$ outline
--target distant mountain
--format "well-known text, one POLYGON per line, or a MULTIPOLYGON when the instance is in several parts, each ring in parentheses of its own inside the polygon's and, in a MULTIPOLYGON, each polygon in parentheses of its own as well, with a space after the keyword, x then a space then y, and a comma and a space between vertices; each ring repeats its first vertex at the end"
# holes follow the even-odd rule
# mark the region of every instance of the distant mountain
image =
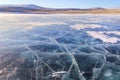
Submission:
POLYGON ((91 8, 88 9, 92 10, 105 10, 105 8, 99 7, 95 7, 91 8))
POLYGON ((8 12, 21 13, 30 13, 32 11, 45 10, 49 9, 48 8, 42 7, 35 5, 29 4, 31 5, 27 5, 21 4, 23 5, 0 5, 0 12, 8 12))
POLYGON ((28 5, 23 4, 19 5, 11 5, 7 4, 9 5, 0 5, 0 8, 22 8, 35 9, 43 9, 45 7, 42 7, 35 5, 30 4, 28 5))
MULTIPOLYGON (((11 5, 7 4, 9 5, 0 5, 0 10, 4 10, 9 9, 11 10, 16 9, 20 9, 21 11, 21 9, 25 10, 29 9, 27 10, 32 9, 43 9, 52 10, 50 9, 54 10, 52 9, 57 10, 83 10, 85 9, 73 8, 48 8, 35 5, 31 4, 25 5, 27 4, 15 5, 11 5)), ((97 9, 103 9, 105 8, 96 7, 95 8, 88 8, 93 10, 94 9, 96 10, 97 9)))
MULTIPOLYGON (((9 5, 0 5, 0 12, 4 13, 8 12, 15 13, 29 13, 27 14, 31 13, 38 14, 42 14, 57 13, 79 13, 77 14, 81 13, 104 13, 105 9, 107 13, 111 12, 109 13, 114 12, 112 11, 107 11, 107 9, 99 7, 90 8, 86 9, 72 8, 51 8, 43 7, 31 4, 27 4, 26 6, 26 4, 16 5, 11 5, 7 4, 9 5), (97 12, 100 11, 102 12, 97 12), (93 11, 94 9, 94 12, 93 11)), ((119 11, 114 11, 115 12, 120 13, 120 9, 119 11)))
POLYGON ((34 12, 37 11, 45 11, 43 12, 47 11, 58 10, 77 10, 79 9, 68 8, 64 9, 64 8, 59 9, 55 8, 48 8, 35 5, 31 4, 25 5, 27 4, 15 5, 11 5, 7 4, 9 5, 0 5, 0 12, 10 12, 23 13, 28 13, 32 12, 32 14, 34 10, 34 12))
POLYGON ((120 7, 111 7, 113 8, 109 8, 112 9, 120 9, 120 7))

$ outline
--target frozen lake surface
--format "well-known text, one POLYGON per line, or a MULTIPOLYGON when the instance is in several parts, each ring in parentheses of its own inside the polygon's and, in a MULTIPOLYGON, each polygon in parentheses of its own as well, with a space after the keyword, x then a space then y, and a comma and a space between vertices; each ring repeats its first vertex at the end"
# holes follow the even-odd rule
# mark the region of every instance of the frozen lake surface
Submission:
POLYGON ((100 14, 78 14, 74 15, 66 14, 44 14, 46 15, 40 14, 0 14, 0 80, 120 80, 120 15, 100 14))

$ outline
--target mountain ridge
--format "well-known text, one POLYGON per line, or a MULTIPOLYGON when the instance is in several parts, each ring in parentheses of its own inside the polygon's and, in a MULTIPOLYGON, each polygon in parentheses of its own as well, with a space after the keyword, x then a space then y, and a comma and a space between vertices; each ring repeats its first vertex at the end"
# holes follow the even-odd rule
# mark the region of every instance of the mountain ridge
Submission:
POLYGON ((111 10, 113 11, 109 10, 108 12, 108 9, 100 7, 87 8, 83 9, 77 8, 54 8, 42 7, 37 5, 31 4, 17 4, 15 5, 8 4, 4 5, 0 5, 0 12, 5 13, 5 12, 18 13, 25 13, 30 14, 28 13, 32 14, 30 13, 37 14, 46 14, 53 13, 51 14, 56 13, 72 13, 76 14, 83 13, 104 13, 106 11, 107 13, 111 12, 110 13, 116 12, 114 13, 120 13, 120 10, 115 11, 111 10))
MULTIPOLYGON (((37 5, 31 4, 14 4, 16 5, 10 4, 3 4, 5 5, 0 5, 0 9, 2 7, 21 7, 32 8, 36 9, 35 8, 41 9, 40 8, 46 9, 44 8, 51 9, 81 9, 79 8, 54 8, 42 7, 37 5)), ((104 9, 106 8, 98 7, 94 7, 90 8, 80 8, 83 9, 104 9)))

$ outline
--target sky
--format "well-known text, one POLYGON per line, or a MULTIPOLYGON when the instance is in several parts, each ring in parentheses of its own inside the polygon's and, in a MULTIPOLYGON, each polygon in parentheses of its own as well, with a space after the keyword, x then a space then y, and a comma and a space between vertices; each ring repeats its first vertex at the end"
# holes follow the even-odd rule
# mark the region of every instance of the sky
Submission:
POLYGON ((111 8, 120 8, 120 0, 0 0, 0 5, 7 4, 33 4, 38 5, 43 7, 58 8, 89 8, 96 7, 111 8))

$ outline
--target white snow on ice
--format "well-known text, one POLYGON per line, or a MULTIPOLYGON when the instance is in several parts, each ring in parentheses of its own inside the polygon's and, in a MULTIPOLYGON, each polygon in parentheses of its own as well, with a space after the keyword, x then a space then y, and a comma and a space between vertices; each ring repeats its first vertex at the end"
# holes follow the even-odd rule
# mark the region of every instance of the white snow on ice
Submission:
POLYGON ((88 34, 94 38, 97 38, 103 41, 104 42, 115 43, 119 41, 120 41, 120 39, 116 37, 110 37, 104 34, 104 32, 91 31, 87 31, 88 34))

